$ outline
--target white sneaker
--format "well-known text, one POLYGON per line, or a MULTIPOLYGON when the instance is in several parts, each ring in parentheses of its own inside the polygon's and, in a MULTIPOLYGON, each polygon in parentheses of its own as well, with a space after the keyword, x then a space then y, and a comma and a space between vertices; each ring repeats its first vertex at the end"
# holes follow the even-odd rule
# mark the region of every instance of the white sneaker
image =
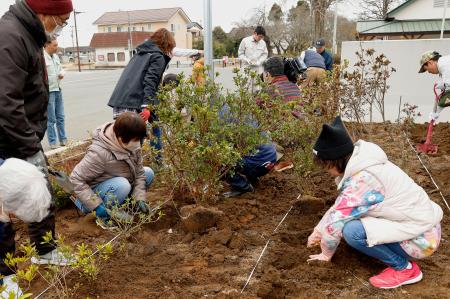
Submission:
POLYGON ((59 249, 54 249, 54 250, 44 255, 39 256, 38 258, 34 257, 31 258, 31 262, 34 264, 40 264, 47 265, 49 264, 54 265, 65 266, 75 262, 74 258, 68 257, 57 250, 59 249))
POLYGON ((0 293, 0 298, 8 298, 6 299, 13 298, 21 298, 19 297, 23 295, 22 289, 21 291, 19 284, 18 286, 16 275, 12 274, 14 275, 10 275, 3 278, 3 284, 1 287, 5 289, 0 293))

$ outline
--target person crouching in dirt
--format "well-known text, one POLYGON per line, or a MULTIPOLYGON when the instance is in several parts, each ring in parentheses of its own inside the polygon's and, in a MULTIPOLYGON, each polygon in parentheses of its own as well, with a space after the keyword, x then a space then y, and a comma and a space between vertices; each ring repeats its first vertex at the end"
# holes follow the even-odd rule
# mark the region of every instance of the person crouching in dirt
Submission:
MULTIPOLYGON (((8 244, 10 252, 14 252, 15 244, 14 234, 10 239, 11 224, 11 214, 23 221, 27 223, 36 223, 41 221, 48 216, 51 203, 51 195, 47 187, 47 181, 44 174, 35 166, 23 160, 13 158, 5 160, 0 159, 0 203, 1 207, 0 218, 0 240, 8 244)), ((13 299, 22 296, 22 291, 18 285, 16 276, 11 269, 7 273, 3 271, 1 273, 3 277, 0 281, 0 288, 4 288, 0 294, 0 298, 12 298, 10 294, 14 293, 13 299)))
POLYGON ((234 174, 226 176, 226 181, 231 187, 231 191, 225 192, 222 194, 226 198, 236 197, 249 192, 254 192, 254 185, 257 184, 259 178, 269 173, 273 168, 277 159, 276 149, 274 144, 270 143, 268 144, 260 145, 256 150, 256 154, 243 157, 241 161, 237 165, 234 170, 234 174))
MULTIPOLYGON (((231 186, 231 190, 222 194, 226 198, 236 197, 249 192, 254 192, 254 187, 258 182, 259 178, 269 173, 273 168, 277 160, 276 146, 271 142, 257 147, 254 155, 244 156, 240 162, 239 161, 234 169, 233 174, 229 174, 225 176, 227 183, 231 186)), ((222 118, 226 119, 229 107, 224 106, 220 112, 222 118)), ((255 127, 259 125, 255 121, 249 120, 248 124, 255 127)), ((231 122, 232 120, 226 120, 231 122)), ((266 134, 264 131, 262 134, 266 134)))
POLYGON ((428 197, 427 193, 397 166, 390 162, 382 149, 375 144, 360 140, 354 144, 348 134, 340 118, 336 117, 332 125, 325 124, 314 146, 314 156, 315 162, 336 178, 340 193, 334 204, 325 214, 308 239, 307 247, 320 245, 322 252, 316 255, 311 255, 309 261, 330 261, 342 237, 351 247, 388 265, 387 269, 369 279, 371 284, 376 287, 386 289, 414 283, 422 280, 422 272, 413 260, 428 257, 437 250, 441 237, 440 222, 443 216, 443 210, 428 197))
MULTIPOLYGON (((271 98, 280 98, 285 103, 293 107, 291 114, 296 118, 300 119, 302 116, 302 110, 301 93, 297 84, 289 80, 287 74, 286 76, 285 62, 283 58, 279 56, 274 56, 263 62, 263 79, 268 85, 265 91, 271 98)), ((294 166, 291 161, 278 160, 274 168, 278 172, 293 168, 294 166)), ((280 145, 276 145, 279 159, 282 158, 284 150, 280 145)), ((270 103, 265 103, 258 98, 257 102, 259 106, 270 108, 270 103)))
MULTIPOLYGON (((278 56, 273 56, 265 61, 263 64, 264 71, 263 76, 264 76, 264 80, 268 85, 267 93, 269 94, 271 98, 281 97, 284 102, 289 104, 292 103, 296 107, 301 106, 301 93, 298 85, 288 80, 288 78, 285 73, 285 64, 283 58, 278 56)), ((297 118, 301 118, 301 112, 297 110, 292 111, 292 115, 297 118)))
POLYGON ((437 84, 436 88, 441 91, 441 95, 438 103, 436 111, 430 112, 430 120, 436 121, 444 108, 450 106, 450 55, 446 56, 442 56, 436 51, 428 51, 423 54, 420 61, 420 68, 419 73, 427 72, 431 74, 435 74, 440 76, 441 80, 437 84))
POLYGON ((141 147, 143 139, 147 137, 146 123, 136 112, 124 112, 113 122, 107 123, 93 132, 92 143, 83 159, 74 169, 70 177, 77 199, 75 203, 80 210, 84 213, 95 211, 98 225, 105 229, 114 227, 110 217, 110 210, 122 206, 128 198, 135 200, 139 212, 147 214, 151 211, 146 201, 146 190, 152 183, 154 176, 153 170, 143 166, 141 147))

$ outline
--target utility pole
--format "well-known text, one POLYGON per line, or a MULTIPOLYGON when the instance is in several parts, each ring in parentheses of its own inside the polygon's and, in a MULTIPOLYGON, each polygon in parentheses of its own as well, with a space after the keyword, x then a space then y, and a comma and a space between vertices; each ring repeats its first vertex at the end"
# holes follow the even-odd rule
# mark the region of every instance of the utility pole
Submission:
POLYGON ((128 42, 129 46, 129 53, 130 61, 133 55, 133 42, 131 28, 131 22, 130 15, 129 11, 127 11, 128 23, 128 28, 129 38, 128 42))
POLYGON ((80 14, 84 12, 80 12, 74 11, 74 20, 75 26, 76 44, 77 51, 78 67, 78 71, 81 72, 80 52, 79 47, 78 35, 77 24, 77 20, 76 18, 77 14, 80 14))
POLYGON ((314 15, 315 15, 313 7, 313 0, 310 0, 310 17, 311 23, 310 21, 311 31, 310 33, 311 37, 311 45, 313 45, 315 41, 315 37, 314 34, 315 30, 314 19, 314 15))
POLYGON ((444 32, 445 28, 446 14, 446 12, 449 0, 445 0, 443 1, 444 7, 442 21, 441 30, 440 39, 443 39, 444 32))
POLYGON ((337 53, 337 29, 338 11, 338 2, 336 2, 335 5, 334 21, 333 36, 332 48, 332 52, 335 56, 337 53))
POLYGON ((205 64, 208 68, 208 74, 211 79, 214 80, 214 76, 213 53, 213 49, 212 26, 212 0, 204 0, 204 21, 205 25, 204 30, 205 28, 205 41, 204 46, 205 64))
POLYGON ((75 47, 74 36, 74 26, 71 26, 71 33, 72 47, 72 51, 75 47))

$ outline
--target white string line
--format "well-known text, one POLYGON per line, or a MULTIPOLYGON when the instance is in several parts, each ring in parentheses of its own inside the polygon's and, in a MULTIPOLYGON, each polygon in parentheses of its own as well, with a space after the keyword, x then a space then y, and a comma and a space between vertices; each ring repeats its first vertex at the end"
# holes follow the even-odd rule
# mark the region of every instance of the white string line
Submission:
MULTIPOLYGON (((242 294, 245 290, 249 283, 258 265, 268 246, 271 240, 270 241, 270 237, 263 249, 258 259, 249 276, 247 280, 240 293, 242 294)), ((292 205, 279 223, 274 230, 272 234, 275 234, 279 228, 285 220, 293 208, 293 205, 292 205)), ((297 197, 297 201, 300 198, 301 194, 297 197)))
POLYGON ((407 141, 412 149, 415 153, 423 167, 426 171, 431 179, 432 182, 439 192, 448 210, 450 211, 450 207, 441 190, 434 179, 431 173, 425 165, 419 154, 412 144, 406 133, 403 130, 403 133, 407 141))
POLYGON ((242 294, 249 283, 253 275, 253 274, 257 267, 268 246, 270 242, 270 238, 266 243, 258 259, 249 276, 247 280, 240 293, 242 294))
POLYGON ((293 207, 292 205, 281 221, 275 229, 273 233, 277 233, 276 232, 281 225, 284 221, 290 212, 293 208, 293 207))

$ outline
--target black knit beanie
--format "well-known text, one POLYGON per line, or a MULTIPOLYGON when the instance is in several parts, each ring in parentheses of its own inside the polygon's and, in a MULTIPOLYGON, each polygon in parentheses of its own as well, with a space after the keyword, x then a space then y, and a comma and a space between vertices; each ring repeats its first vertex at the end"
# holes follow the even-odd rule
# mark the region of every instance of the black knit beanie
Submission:
POLYGON ((337 160, 344 157, 349 154, 353 152, 354 147, 353 142, 351 138, 348 134, 346 128, 345 128, 340 116, 337 116, 333 122, 331 126, 327 124, 324 124, 321 132, 313 148, 313 153, 319 158, 323 160, 337 160))

